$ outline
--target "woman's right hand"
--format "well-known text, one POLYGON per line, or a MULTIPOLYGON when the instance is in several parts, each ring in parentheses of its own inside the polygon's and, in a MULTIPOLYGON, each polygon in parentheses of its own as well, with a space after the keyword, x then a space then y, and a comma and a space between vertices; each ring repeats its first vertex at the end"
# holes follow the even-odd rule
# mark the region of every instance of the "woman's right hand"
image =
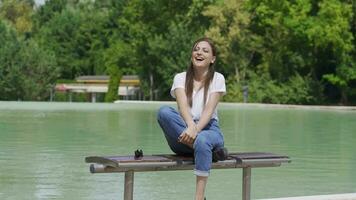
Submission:
POLYGON ((194 126, 188 126, 188 128, 184 130, 180 136, 178 137, 178 141, 191 147, 192 148, 193 148, 193 144, 196 137, 198 133, 196 125, 192 125, 194 126))

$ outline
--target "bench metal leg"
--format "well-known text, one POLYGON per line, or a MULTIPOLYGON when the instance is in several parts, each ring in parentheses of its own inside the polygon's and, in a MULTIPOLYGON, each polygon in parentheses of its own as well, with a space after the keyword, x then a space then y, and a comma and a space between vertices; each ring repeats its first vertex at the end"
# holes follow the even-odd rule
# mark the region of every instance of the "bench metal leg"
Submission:
POLYGON ((245 167, 247 168, 243 168, 243 181, 242 196, 242 200, 250 200, 251 184, 251 168, 249 167, 245 167))
POLYGON ((128 171, 126 172, 125 173, 125 178, 124 195, 124 200, 133 200, 133 196, 134 180, 134 171, 128 171))

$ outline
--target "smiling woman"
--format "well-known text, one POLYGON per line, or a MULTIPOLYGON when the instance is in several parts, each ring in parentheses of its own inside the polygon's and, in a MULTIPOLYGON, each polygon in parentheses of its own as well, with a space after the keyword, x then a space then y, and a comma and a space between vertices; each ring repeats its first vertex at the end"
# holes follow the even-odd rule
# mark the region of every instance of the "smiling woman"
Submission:
POLYGON ((171 91, 171 95, 176 99, 179 110, 179 113, 172 107, 165 106, 161 107, 158 113, 158 121, 164 133, 171 150, 177 154, 182 155, 194 155, 195 161, 195 168, 194 173, 196 176, 196 200, 203 200, 207 181, 210 171, 213 158, 213 155, 222 155, 219 157, 215 157, 214 160, 223 160, 227 155, 227 151, 224 147, 224 139, 219 127, 216 107, 221 96, 225 94, 226 90, 224 76, 216 71, 215 73, 214 65, 216 58, 216 50, 211 40, 207 38, 201 38, 194 43, 191 55, 191 62, 186 72, 179 73, 174 78, 174 82, 171 91))

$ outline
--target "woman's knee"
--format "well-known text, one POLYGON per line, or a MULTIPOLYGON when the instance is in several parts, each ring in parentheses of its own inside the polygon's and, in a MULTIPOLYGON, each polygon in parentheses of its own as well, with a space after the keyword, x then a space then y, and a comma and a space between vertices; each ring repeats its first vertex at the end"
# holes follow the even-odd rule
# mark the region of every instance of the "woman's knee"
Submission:
POLYGON ((211 145, 208 139, 205 135, 199 134, 198 135, 195 140, 194 143, 194 149, 199 150, 197 151, 203 150, 207 150, 211 148, 211 145))
POLYGON ((158 111, 157 115, 157 119, 160 121, 160 120, 169 118, 169 117, 171 114, 173 110, 173 108, 169 106, 161 106, 158 111))

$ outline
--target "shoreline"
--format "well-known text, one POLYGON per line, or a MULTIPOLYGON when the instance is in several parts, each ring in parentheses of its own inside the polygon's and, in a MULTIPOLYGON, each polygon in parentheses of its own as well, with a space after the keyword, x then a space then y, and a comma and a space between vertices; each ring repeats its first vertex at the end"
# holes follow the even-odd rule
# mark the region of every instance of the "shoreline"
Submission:
MULTIPOLYGON (((250 107, 254 107, 273 108, 282 108, 303 109, 307 109, 328 110, 349 110, 356 111, 356 106, 336 106, 316 105, 303 105, 283 104, 274 104, 254 103, 244 103, 224 102, 220 102, 219 105, 226 106, 250 107)), ((176 102, 174 101, 146 101, 126 100, 118 100, 113 103, 121 104, 119 103, 135 103, 154 104, 176 104, 176 102)))
MULTIPOLYGON (((61 107, 63 106, 68 109, 75 108, 79 109, 89 107, 86 105, 90 105, 89 108, 97 110, 98 109, 102 109, 115 108, 115 105, 139 105, 143 106, 148 105, 153 105, 157 106, 164 105, 168 105, 175 106, 177 102, 173 101, 148 101, 126 100, 118 100, 112 103, 99 102, 97 103, 85 102, 59 102, 37 101, 0 101, 0 109, 12 109, 16 108, 29 109, 39 109, 36 107, 26 107, 30 104, 35 105, 45 105, 45 107, 52 105, 57 105, 61 107)), ((224 102, 220 102, 219 105, 220 109, 243 108, 256 108, 279 109, 285 109, 308 110, 314 110, 337 111, 341 111, 352 112, 356 111, 356 106, 336 106, 314 105, 303 105, 281 104, 273 104, 251 103, 242 103, 224 102)), ((47 109, 57 109, 51 106, 47 109)))
POLYGON ((275 198, 263 199, 258 199, 261 200, 356 200, 356 193, 343 193, 345 194, 340 194, 322 195, 305 196, 295 197, 275 198))

